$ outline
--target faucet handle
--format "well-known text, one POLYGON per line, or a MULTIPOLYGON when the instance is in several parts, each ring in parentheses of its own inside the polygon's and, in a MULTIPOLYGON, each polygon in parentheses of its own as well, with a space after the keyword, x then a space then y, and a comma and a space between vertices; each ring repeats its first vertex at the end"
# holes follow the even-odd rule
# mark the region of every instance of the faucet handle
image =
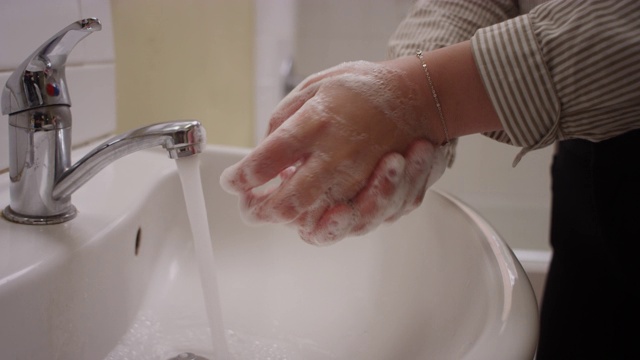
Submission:
POLYGON ((50 105, 71 105, 65 78, 65 68, 67 57, 78 42, 93 32, 101 30, 101 22, 95 18, 88 18, 73 23, 60 31, 44 43, 21 64, 8 79, 1 97, 1 113, 7 115, 38 107, 50 105))

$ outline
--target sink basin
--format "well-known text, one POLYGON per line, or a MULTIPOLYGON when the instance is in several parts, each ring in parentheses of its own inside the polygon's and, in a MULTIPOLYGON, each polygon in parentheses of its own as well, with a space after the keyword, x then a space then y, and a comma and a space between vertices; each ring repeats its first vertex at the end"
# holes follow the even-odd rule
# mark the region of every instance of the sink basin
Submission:
MULTIPOLYGON (((247 154, 248 150, 210 145, 201 157, 201 168, 215 257, 221 305, 230 349, 237 359, 358 359, 533 359, 537 340, 537 306, 532 288, 519 262, 497 233, 471 209, 449 195, 429 190, 421 207, 392 225, 386 225, 365 236, 349 238, 329 247, 314 247, 299 240, 294 230, 281 225, 247 226, 241 221, 236 198, 223 192, 217 183, 221 171, 247 154)), ((145 359, 164 360, 187 351, 213 360, 210 335, 184 200, 174 162, 161 149, 143 151, 123 158, 106 168, 72 196, 79 215, 71 222, 47 226, 29 226, 0 221, 0 347, 3 359, 145 359)), ((0 203, 8 204, 8 174, 0 176, 0 203)), ((85 149, 78 149, 73 158, 81 155, 85 149)))

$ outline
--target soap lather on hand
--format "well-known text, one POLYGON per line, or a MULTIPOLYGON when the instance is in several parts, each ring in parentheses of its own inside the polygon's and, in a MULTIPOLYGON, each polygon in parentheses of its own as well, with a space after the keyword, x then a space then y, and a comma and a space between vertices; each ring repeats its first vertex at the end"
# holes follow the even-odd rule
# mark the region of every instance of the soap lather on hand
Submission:
POLYGON ((225 190, 240 197, 241 211, 246 222, 286 223, 296 227, 301 238, 309 243, 320 245, 331 244, 347 236, 367 233, 386 221, 393 221, 414 209, 421 203, 427 188, 441 177, 446 165, 445 154, 446 146, 437 146, 423 108, 427 95, 426 90, 412 83, 405 73, 384 63, 374 63, 361 61, 342 64, 311 76, 293 90, 278 106, 271 118, 267 137, 248 156, 224 171, 221 177, 221 184, 225 190), (265 190, 260 187, 274 178, 280 178, 279 186, 265 190))

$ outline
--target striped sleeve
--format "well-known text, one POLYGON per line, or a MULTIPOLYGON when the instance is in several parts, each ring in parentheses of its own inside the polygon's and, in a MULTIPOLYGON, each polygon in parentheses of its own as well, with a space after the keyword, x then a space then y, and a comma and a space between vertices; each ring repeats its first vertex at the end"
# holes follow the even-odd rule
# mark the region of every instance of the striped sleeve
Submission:
POLYGON ((529 13, 477 31, 472 40, 474 56, 486 88, 505 130, 486 134, 494 139, 523 148, 515 163, 528 151, 549 145, 558 140, 581 138, 593 141, 601 141, 640 127, 640 0, 622 0, 560 1, 555 0, 536 7, 529 13))
POLYGON ((393 58, 415 54, 417 50, 429 51, 463 41, 469 40, 478 29, 512 18, 518 14, 518 8, 513 0, 417 0, 406 17, 397 28, 389 42, 389 57, 393 58))

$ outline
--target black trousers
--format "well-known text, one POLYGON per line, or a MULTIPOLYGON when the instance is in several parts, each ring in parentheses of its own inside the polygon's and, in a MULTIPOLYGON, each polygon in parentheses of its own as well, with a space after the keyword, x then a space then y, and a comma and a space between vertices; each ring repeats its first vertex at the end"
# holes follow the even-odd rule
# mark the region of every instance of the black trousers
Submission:
POLYGON ((606 141, 597 143, 581 140, 570 140, 559 143, 552 167, 553 198, 552 203, 551 242, 553 253, 541 309, 540 337, 537 360, 560 359, 640 359, 640 324, 638 314, 640 307, 640 146, 640 131, 636 130, 606 141))

